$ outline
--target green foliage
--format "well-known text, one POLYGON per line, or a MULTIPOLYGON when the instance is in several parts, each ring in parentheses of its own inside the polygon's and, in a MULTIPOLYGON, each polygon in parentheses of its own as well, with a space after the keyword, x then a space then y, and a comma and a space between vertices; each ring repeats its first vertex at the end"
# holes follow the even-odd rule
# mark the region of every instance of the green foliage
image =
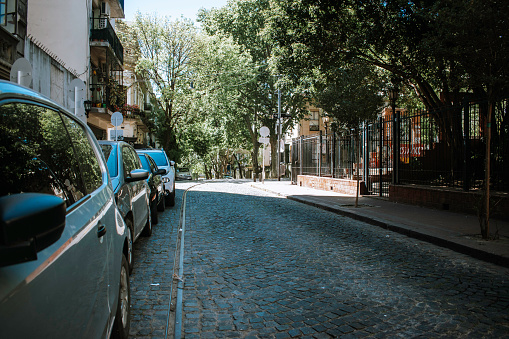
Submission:
MULTIPOLYGON (((232 108, 232 112, 237 118, 225 121, 229 124, 240 123, 244 126, 237 125, 238 130, 244 131, 244 143, 250 143, 253 150, 252 155, 252 161, 255 168, 257 168, 258 141, 258 131, 261 126, 267 126, 271 131, 271 143, 275 149, 277 140, 275 115, 278 108, 278 88, 282 92, 282 113, 290 114, 291 118, 285 121, 283 128, 284 132, 304 116, 304 109, 305 97, 293 86, 277 73, 272 72, 269 62, 272 55, 273 44, 263 33, 266 27, 266 23, 271 14, 269 1, 265 0, 230 1, 226 7, 209 11, 204 10, 200 13, 199 18, 206 33, 220 40, 229 40, 231 44, 237 46, 238 51, 243 58, 249 56, 251 61, 246 66, 245 72, 250 76, 244 81, 230 81, 221 83, 232 88, 235 93, 236 100, 231 100, 227 106, 232 108)), ((273 165, 275 170, 277 161, 273 157, 273 165)), ((276 157, 276 152, 272 155, 276 157)))
POLYGON ((382 1, 328 1, 294 0, 290 1, 272 1, 270 24, 266 34, 277 44, 273 64, 281 72, 291 75, 292 80, 296 83, 311 75, 310 71, 316 68, 325 71, 339 67, 354 60, 385 69, 400 79, 417 93, 425 106, 430 109, 460 101, 462 92, 471 89, 488 96, 490 92, 507 92, 509 56, 509 23, 507 16, 509 5, 507 1, 494 0, 482 1, 454 0, 409 1, 402 0, 382 1))
POLYGON ((351 64, 344 68, 339 69, 334 72, 330 72, 325 76, 320 76, 316 74, 312 95, 318 107, 322 108, 339 123, 340 127, 349 129, 354 128, 358 128, 363 121, 373 119, 377 116, 384 104, 384 99, 385 95, 383 91, 385 84, 385 80, 375 69, 364 64, 351 64))
POLYGON ((156 111, 153 119, 155 131, 159 141, 172 159, 179 160, 180 155, 179 144, 181 129, 181 125, 185 123, 191 110, 192 100, 193 95, 189 85, 193 75, 191 65, 195 57, 198 44, 197 39, 197 29, 191 21, 185 19, 172 21, 167 17, 161 18, 154 15, 137 13, 134 21, 121 36, 124 41, 128 41, 128 50, 135 60, 135 71, 143 78, 148 80, 154 92, 152 99, 160 109, 156 111))

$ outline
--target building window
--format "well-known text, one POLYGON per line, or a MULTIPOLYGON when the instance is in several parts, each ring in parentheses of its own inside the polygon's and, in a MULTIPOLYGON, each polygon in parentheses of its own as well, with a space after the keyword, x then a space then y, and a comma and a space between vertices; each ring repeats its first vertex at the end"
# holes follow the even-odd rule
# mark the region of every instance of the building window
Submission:
POLYGON ((1 25, 5 26, 7 23, 7 0, 0 0, 0 25, 1 25))
POLYGON ((318 110, 314 110, 309 112, 310 113, 309 130, 312 131, 319 131, 319 112, 318 110))

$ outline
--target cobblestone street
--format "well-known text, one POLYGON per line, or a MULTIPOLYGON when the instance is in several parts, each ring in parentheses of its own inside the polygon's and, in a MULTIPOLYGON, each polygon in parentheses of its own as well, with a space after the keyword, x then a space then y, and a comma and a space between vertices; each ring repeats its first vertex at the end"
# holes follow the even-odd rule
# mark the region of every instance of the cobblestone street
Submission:
POLYGON ((241 184, 210 183, 194 187, 187 196, 187 222, 185 250, 184 332, 186 338, 255 337, 279 338, 303 336, 316 338, 345 337, 488 337, 499 338, 509 334, 509 275, 507 270, 437 246, 278 197, 241 184))
POLYGON ((170 303, 170 297, 178 227, 179 212, 182 192, 178 191, 175 206, 167 208, 159 217, 159 223, 153 226, 153 232, 151 237, 141 237, 134 243, 134 257, 135 263, 134 270, 131 276, 131 322, 130 337, 135 338, 163 338, 167 335, 166 331, 168 324, 170 333, 174 325, 168 322, 170 303))
MULTIPOLYGON (((359 337, 442 337, 499 338, 509 335, 509 270, 447 249, 280 197, 252 187, 245 181, 215 182, 193 186, 187 193, 184 259, 183 324, 182 333, 184 338, 279 338, 302 337, 316 338, 359 337)), ((131 332, 133 338, 165 337, 169 303, 179 212, 183 190, 192 185, 180 183, 177 187, 177 205, 163 212, 151 238, 140 238, 135 245, 135 271, 131 277, 133 301, 131 332)))

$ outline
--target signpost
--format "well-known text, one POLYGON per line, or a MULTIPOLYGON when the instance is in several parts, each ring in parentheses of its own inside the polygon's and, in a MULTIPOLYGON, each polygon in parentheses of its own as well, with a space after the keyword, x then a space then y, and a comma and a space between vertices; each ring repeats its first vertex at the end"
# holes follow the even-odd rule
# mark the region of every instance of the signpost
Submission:
POLYGON ((71 92, 74 91, 74 114, 81 119, 84 119, 84 122, 86 122, 84 105, 83 104, 85 97, 85 89, 86 87, 84 82, 81 79, 77 78, 72 80, 69 87, 70 87, 69 91, 71 92))
POLYGON ((118 137, 117 139, 118 134, 117 131, 117 127, 121 125, 123 121, 123 116, 120 112, 116 111, 118 112, 114 112, 111 117, 111 122, 115 128, 115 141, 117 141, 118 137))
POLYGON ((270 142, 270 137, 269 139, 270 132, 269 128, 265 126, 264 126, 260 128, 259 132, 261 136, 258 140, 258 141, 264 145, 263 147, 262 154, 262 183, 264 183, 265 171, 265 149, 266 145, 270 142))

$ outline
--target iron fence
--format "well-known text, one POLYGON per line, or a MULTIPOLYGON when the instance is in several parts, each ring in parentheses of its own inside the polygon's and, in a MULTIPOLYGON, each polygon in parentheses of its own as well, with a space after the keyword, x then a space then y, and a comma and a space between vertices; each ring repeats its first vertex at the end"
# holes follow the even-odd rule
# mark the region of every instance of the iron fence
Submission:
POLYGON ((292 181, 296 181, 299 174, 349 179, 356 179, 358 175, 364 181, 369 193, 388 197, 389 184, 412 184, 442 187, 457 187, 465 190, 482 187, 485 175, 486 147, 487 128, 491 128, 491 162, 490 177, 492 189, 509 192, 509 125, 508 100, 502 101, 494 105, 491 127, 487 127, 486 121, 488 106, 486 102, 472 102, 466 100, 464 104, 433 112, 394 110, 375 121, 364 123, 358 131, 346 131, 314 135, 294 139, 292 145, 292 181))

